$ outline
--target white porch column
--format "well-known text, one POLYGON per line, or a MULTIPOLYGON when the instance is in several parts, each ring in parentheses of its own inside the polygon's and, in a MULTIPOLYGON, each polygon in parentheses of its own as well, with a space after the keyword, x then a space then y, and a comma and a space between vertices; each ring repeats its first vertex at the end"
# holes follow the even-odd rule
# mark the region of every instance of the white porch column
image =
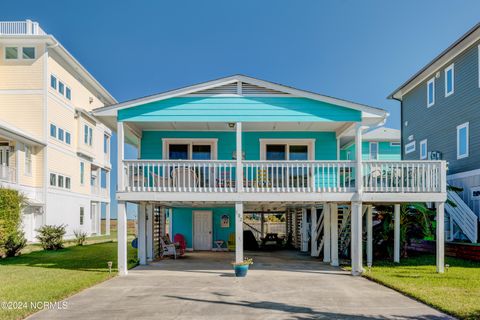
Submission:
POLYGON ((338 251, 338 204, 336 203, 332 203, 330 204, 331 214, 331 265, 334 266, 339 266, 338 251))
POLYGON ((118 262, 117 260, 118 265, 118 269, 119 275, 123 276, 128 274, 127 267, 127 225, 126 206, 126 202, 122 201, 118 201, 117 220, 117 230, 118 262))
POLYGON ((363 192, 363 166, 362 161, 363 163, 362 154, 362 132, 363 128, 361 124, 362 123, 357 123, 356 126, 355 138, 355 142, 356 150, 355 148, 356 156, 355 158, 356 162, 356 167, 355 169, 356 173, 355 177, 356 177, 355 181, 357 192, 360 196, 363 192))
POLYGON ((236 126, 236 184, 237 192, 242 192, 243 190, 243 175, 242 154, 242 123, 237 121, 236 126))
POLYGON ((352 275, 361 275, 363 271, 363 261, 362 242, 362 202, 357 201, 351 203, 351 259, 352 275))
POLYGON ((394 207, 394 262, 399 264, 400 260, 400 204, 395 204, 394 207))
POLYGON ((436 268, 438 273, 444 273, 444 246, 445 242, 444 235, 445 237, 444 230, 444 202, 437 202, 436 205, 436 268))
POLYGON ((235 261, 238 262, 242 262, 244 258, 243 255, 243 203, 241 202, 236 202, 235 205, 235 261))
POLYGON ((118 151, 117 158, 117 175, 118 179, 117 184, 117 190, 119 191, 123 191, 125 186, 124 179, 124 171, 123 167, 124 153, 124 127, 123 122, 118 121, 120 122, 117 122, 117 153, 118 151))
POLYGON ((146 205, 146 214, 147 218, 146 223, 146 249, 147 261, 152 261, 154 257, 153 254, 153 205, 149 203, 147 204, 146 205))
POLYGON ((372 212, 373 210, 372 205, 368 205, 367 210, 366 224, 367 228, 367 265, 371 266, 373 261, 373 221, 372 212))
POLYGON ((317 256, 317 249, 318 247, 316 242, 317 240, 317 210, 313 205, 311 208, 311 256, 317 256))
POLYGON ((111 210, 110 207, 111 207, 110 203, 106 203, 105 211, 106 209, 105 216, 105 233, 106 235, 110 235, 111 212, 109 211, 111 210))
POLYGON ((308 250, 308 228, 307 217, 307 213, 305 208, 303 208, 302 211, 301 230, 301 252, 307 252, 308 250))
POLYGON ((323 222, 324 224, 323 231, 324 229, 324 248, 323 246, 324 251, 324 255, 323 262, 330 263, 331 261, 331 220, 330 218, 331 214, 330 205, 331 204, 328 203, 324 204, 323 212, 324 218, 323 222))
POLYGON ((146 207, 144 202, 143 202, 138 205, 138 253, 139 264, 144 265, 147 263, 146 246, 146 207))

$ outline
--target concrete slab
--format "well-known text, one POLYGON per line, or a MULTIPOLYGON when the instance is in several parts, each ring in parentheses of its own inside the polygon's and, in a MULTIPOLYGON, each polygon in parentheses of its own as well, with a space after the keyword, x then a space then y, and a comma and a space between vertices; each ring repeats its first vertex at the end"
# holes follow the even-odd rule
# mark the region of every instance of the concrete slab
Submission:
POLYGON ((296 252, 281 251, 268 253, 245 253, 256 261, 246 278, 235 278, 230 263, 234 258, 232 253, 216 252, 202 252, 188 253, 186 257, 175 261, 168 259, 132 269, 127 277, 117 277, 86 290, 67 299, 68 308, 64 310, 46 310, 33 315, 31 319, 162 319, 207 319, 211 320, 264 319, 415 319, 452 319, 451 317, 389 289, 360 277, 353 277, 348 273, 296 252))

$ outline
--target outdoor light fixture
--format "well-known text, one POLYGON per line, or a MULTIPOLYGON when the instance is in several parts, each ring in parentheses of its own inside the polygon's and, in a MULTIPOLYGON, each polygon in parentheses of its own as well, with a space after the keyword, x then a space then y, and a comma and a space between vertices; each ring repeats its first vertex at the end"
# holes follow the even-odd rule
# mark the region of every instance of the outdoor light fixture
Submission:
POLYGON ((234 128, 235 127, 235 123, 228 123, 229 128, 234 128))
POLYGON ((445 269, 448 273, 448 270, 450 266, 449 264, 445 264, 445 269))

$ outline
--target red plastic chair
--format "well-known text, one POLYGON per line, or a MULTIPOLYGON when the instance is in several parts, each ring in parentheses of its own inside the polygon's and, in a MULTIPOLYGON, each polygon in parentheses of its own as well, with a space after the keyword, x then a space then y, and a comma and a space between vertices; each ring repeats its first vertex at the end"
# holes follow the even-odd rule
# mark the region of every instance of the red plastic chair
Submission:
POLYGON ((181 256, 185 254, 186 248, 186 243, 184 235, 182 234, 177 233, 174 237, 174 243, 177 244, 178 244, 179 252, 179 253, 181 256))

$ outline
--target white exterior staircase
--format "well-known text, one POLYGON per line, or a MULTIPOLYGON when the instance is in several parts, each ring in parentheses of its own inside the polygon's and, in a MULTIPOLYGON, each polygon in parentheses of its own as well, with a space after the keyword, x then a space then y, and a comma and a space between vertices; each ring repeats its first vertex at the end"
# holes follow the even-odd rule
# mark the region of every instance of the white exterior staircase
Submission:
POLYGON ((458 206, 452 207, 449 203, 445 203, 445 209, 448 213, 453 221, 462 231, 465 235, 472 243, 476 243, 478 238, 478 217, 455 191, 447 190, 448 198, 454 202, 458 206))

